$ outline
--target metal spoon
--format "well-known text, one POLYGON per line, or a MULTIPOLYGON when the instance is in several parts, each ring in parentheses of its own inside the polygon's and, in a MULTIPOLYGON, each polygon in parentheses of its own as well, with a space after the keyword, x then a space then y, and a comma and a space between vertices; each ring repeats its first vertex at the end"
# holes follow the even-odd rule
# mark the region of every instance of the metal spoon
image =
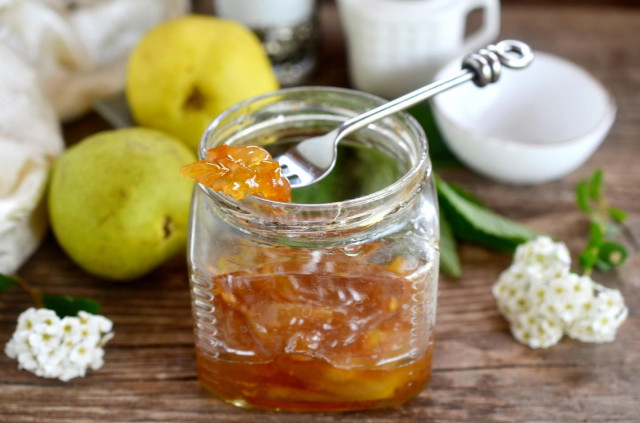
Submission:
POLYGON ((533 53, 527 44, 514 40, 504 40, 494 45, 490 45, 466 56, 462 62, 462 70, 448 78, 437 81, 348 120, 324 135, 303 140, 281 155, 274 158, 280 165, 292 188, 301 188, 315 183, 327 176, 335 165, 337 156, 337 143, 349 134, 378 120, 417 104, 440 93, 468 81, 473 81, 477 86, 482 87, 499 79, 502 67, 517 69, 526 68, 534 58, 533 53))

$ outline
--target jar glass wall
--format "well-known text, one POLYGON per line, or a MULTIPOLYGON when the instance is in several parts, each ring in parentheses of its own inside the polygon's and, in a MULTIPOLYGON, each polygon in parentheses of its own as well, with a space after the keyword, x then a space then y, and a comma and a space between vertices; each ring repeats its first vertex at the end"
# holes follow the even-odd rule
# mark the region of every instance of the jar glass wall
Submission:
MULTIPOLYGON (((195 330, 198 374, 202 385, 223 400, 234 405, 286 411, 341 411, 396 406, 416 396, 430 380, 438 273, 438 213, 426 139, 420 126, 408 114, 399 114, 377 122, 346 140, 346 145, 383 152, 400 171, 397 180, 381 189, 342 201, 318 204, 278 203, 251 196, 239 201, 199 185, 194 190, 188 256, 195 330)), ((373 108, 384 100, 355 91, 323 88, 288 89, 249 100, 218 116, 204 135, 199 154, 203 158, 207 149, 223 143, 261 145, 272 151, 288 143, 329 130, 347 118, 373 108)), ((380 169, 375 167, 368 170, 370 180, 380 169)))

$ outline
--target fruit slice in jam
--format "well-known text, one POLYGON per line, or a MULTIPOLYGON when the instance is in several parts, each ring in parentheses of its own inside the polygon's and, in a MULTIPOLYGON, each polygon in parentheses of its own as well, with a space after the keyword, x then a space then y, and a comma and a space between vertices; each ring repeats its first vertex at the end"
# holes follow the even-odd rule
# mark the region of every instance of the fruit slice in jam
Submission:
POLYGON ((222 269, 201 288, 203 309, 211 310, 198 317, 198 327, 207 328, 197 334, 196 351, 198 374, 203 386, 224 400, 237 405, 292 411, 339 411, 386 407, 400 404, 417 395, 430 380, 433 343, 427 334, 431 329, 424 310, 429 286, 407 279, 416 272, 418 264, 412 264, 398 257, 386 264, 364 261, 365 256, 379 262, 376 251, 382 244, 372 243, 367 245, 357 260, 336 250, 329 253, 279 246, 242 248, 221 260, 231 266, 222 269))
POLYGON ((270 200, 284 202, 291 202, 291 190, 289 182, 284 176, 278 163, 274 161, 267 151, 260 147, 254 146, 239 146, 222 145, 208 150, 206 159, 181 167, 180 175, 194 179, 198 182, 217 191, 221 191, 238 200, 250 195, 255 195, 270 200))

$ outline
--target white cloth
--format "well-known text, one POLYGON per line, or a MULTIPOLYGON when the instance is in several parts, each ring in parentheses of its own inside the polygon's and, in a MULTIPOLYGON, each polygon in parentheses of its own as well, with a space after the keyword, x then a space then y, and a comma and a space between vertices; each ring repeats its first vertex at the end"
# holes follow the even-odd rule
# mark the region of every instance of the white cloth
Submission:
POLYGON ((97 99, 117 94, 125 87, 126 63, 129 52, 146 31, 163 20, 181 15, 189 11, 189 2, 185 0, 0 0, 0 42, 6 44, 34 68, 44 92, 52 103, 60 119, 69 121, 87 111, 97 99))
POLYGON ((53 109, 40 90, 35 73, 7 47, 0 43, 0 126, 0 273, 14 273, 36 249, 46 230, 47 222, 43 196, 51 162, 63 149, 63 142, 58 121, 53 109))

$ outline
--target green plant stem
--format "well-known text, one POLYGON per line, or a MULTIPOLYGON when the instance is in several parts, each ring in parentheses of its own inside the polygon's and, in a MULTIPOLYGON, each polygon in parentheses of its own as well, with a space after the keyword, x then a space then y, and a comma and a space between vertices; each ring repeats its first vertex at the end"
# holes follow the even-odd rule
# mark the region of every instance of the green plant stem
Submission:
POLYGON ((32 298, 37 308, 43 308, 44 306, 42 302, 41 290, 32 287, 21 277, 17 275, 10 276, 15 279, 18 283, 32 298))

